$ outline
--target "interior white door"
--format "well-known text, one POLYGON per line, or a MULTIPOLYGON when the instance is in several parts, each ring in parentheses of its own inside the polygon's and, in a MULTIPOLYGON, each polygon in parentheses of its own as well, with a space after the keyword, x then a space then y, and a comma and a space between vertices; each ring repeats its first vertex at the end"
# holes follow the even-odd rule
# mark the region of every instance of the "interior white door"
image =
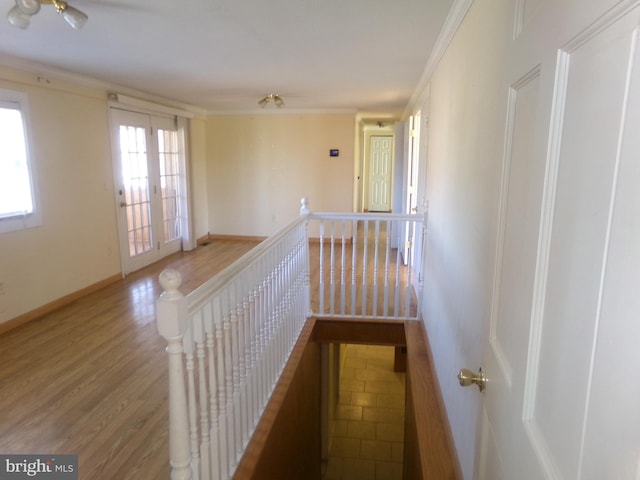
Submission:
POLYGON ((184 165, 175 119, 155 116, 112 108, 110 112, 113 132, 114 170, 122 266, 124 274, 134 271, 181 249, 182 231, 182 210, 181 205, 184 165))
POLYGON ((640 479, 640 384, 636 380, 639 365, 640 309, 640 58, 637 49, 640 1, 605 2, 547 2, 529 11, 523 28, 517 64, 522 66, 535 41, 558 55, 530 56, 531 66, 509 87, 507 128, 499 236, 490 330, 484 365, 488 380, 484 395, 482 437, 478 461, 480 479, 640 479), (541 111, 551 111, 551 119, 540 122, 541 111), (540 131, 539 125, 548 125, 549 137, 540 131))
POLYGON ((373 134, 370 138, 369 181, 369 203, 368 207, 369 211, 382 212, 386 212, 391 210, 391 190, 392 174, 393 140, 393 136, 389 135, 379 136, 373 134))
MULTIPOLYGON (((418 212, 417 190, 418 186, 418 177, 419 155, 420 121, 421 114, 419 112, 409 118, 409 137, 407 171, 406 172, 406 209, 405 214, 414 214, 418 212)), ((404 235, 403 262, 406 266, 410 263, 416 266, 416 258, 411 258, 412 252, 415 252, 416 240, 416 232, 412 225, 406 224, 404 235)))

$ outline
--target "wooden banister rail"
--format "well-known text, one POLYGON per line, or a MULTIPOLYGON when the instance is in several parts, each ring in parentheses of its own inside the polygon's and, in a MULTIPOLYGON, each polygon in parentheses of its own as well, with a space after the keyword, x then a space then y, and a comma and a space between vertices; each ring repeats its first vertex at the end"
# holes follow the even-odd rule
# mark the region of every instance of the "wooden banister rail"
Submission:
POLYGON ((404 324, 407 343, 407 393, 405 415, 404 480, 421 480, 425 479, 444 480, 463 480, 462 471, 455 450, 453 438, 447 419, 445 407, 435 370, 424 321, 408 321, 404 324))

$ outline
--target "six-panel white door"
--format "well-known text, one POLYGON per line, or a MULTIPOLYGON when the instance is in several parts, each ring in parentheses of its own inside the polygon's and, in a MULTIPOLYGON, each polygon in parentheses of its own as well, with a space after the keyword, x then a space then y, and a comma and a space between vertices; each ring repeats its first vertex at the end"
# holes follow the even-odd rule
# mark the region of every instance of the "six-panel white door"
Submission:
POLYGON ((521 31, 515 31, 510 69, 522 68, 506 93, 508 109, 500 224, 492 313, 484 366, 489 379, 484 396, 481 446, 478 459, 479 478, 488 480, 511 479, 640 479, 640 348, 640 104, 640 56, 637 50, 640 9, 639 1, 564 2, 517 2, 521 31))

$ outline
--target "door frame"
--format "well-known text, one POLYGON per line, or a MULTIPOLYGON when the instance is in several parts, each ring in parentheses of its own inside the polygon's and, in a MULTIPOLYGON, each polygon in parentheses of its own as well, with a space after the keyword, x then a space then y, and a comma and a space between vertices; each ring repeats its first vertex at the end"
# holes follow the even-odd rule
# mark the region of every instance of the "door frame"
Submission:
MULTIPOLYGON (((114 176, 114 206, 117 218, 121 271, 123 277, 166 256, 181 250, 190 250, 195 248, 192 229, 190 199, 189 165, 187 148, 188 130, 188 119, 179 116, 147 109, 138 109, 112 101, 108 104, 108 110, 112 155, 112 172, 114 176), (117 193, 121 187, 122 178, 120 154, 119 123, 115 117, 116 110, 134 116, 147 117, 149 121, 149 127, 157 131, 167 120, 171 120, 178 135, 179 160, 181 164, 180 187, 182 191, 179 198, 181 215, 180 221, 181 237, 173 242, 174 246, 167 248, 151 248, 156 254, 150 254, 146 259, 139 262, 132 262, 127 248, 128 238, 126 214, 120 204, 120 197, 117 193)), ((158 208, 151 212, 152 223, 162 239, 163 224, 161 196, 156 202, 158 208)), ((151 135, 147 130, 146 134, 147 148, 147 155, 152 154, 159 161, 157 139, 157 135, 151 135)), ((148 175, 159 176, 159 164, 153 164, 148 175)))

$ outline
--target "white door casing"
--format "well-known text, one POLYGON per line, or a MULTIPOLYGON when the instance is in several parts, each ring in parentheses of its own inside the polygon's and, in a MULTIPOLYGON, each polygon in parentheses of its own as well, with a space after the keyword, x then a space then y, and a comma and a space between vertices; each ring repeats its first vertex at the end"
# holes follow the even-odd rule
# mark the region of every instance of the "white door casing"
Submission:
MULTIPOLYGON (((420 124, 421 114, 419 112, 409 118, 409 140, 407 169, 406 188, 406 214, 414 214, 418 213, 418 197, 417 193, 418 185, 419 157, 420 141, 420 124)), ((413 231, 412 226, 408 225, 405 228, 404 238, 403 259, 405 265, 411 263, 416 266, 415 249, 417 246, 416 239, 423 233, 413 231), (409 258, 412 251, 415 258, 409 258), (410 250, 410 246, 415 247, 410 250)))
POLYGON ((526 42, 538 42, 558 52, 555 63, 543 59, 553 58, 530 54, 531 66, 509 87, 499 229, 490 330, 484 363, 489 381, 484 396, 481 445, 478 461, 480 479, 640 479, 640 387, 635 378, 639 369, 640 309, 640 117, 640 55, 637 50, 640 10, 639 1, 605 2, 538 4, 538 8, 525 8, 526 1, 518 1, 516 11, 529 16, 516 23, 516 66, 525 65, 528 53, 535 50, 526 42), (539 121, 545 105, 551 104, 550 120, 539 121), (545 159, 538 158, 536 153, 546 146, 545 159), (536 126, 548 124, 548 136, 536 126), (544 75, 549 68, 556 74, 544 75), (550 89, 544 82, 553 81, 550 89))

